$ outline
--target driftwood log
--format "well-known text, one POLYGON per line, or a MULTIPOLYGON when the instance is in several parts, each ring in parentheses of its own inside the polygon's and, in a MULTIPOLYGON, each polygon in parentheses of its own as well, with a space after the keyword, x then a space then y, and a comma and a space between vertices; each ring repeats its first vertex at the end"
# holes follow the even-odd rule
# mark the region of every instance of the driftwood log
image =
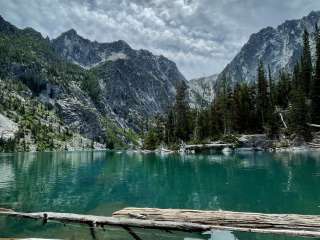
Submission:
POLYGON ((310 127, 320 128, 320 125, 316 124, 308 123, 306 124, 310 127))
POLYGON ((140 208, 125 208, 125 209, 118 211, 113 214, 114 217, 136 219, 152 220, 158 223, 163 221, 170 222, 182 222, 195 224, 203 226, 207 226, 211 229, 248 232, 278 234, 294 236, 311 237, 320 237, 320 216, 314 215, 279 214, 244 213, 240 212, 220 211, 204 211, 192 210, 170 209, 140 208))
POLYGON ((208 149, 217 150, 222 150, 224 148, 234 148, 234 144, 222 143, 211 143, 209 144, 202 144, 188 145, 184 145, 182 148, 187 151, 198 150, 204 150, 208 149))
POLYGON ((29 213, 17 212, 5 209, 0 209, 0 215, 22 218, 26 218, 40 220, 44 223, 51 221, 56 221, 64 223, 71 223, 84 224, 90 227, 92 231, 92 237, 95 238, 94 229, 99 227, 110 226, 115 226, 124 228, 134 239, 142 239, 133 232, 131 228, 155 229, 169 231, 198 232, 202 232, 214 230, 219 230, 236 231, 296 236, 320 238, 320 216, 285 214, 271 214, 249 213, 218 211, 206 211, 188 210, 141 208, 127 208, 114 213, 113 217, 109 217, 89 215, 84 215, 68 213, 45 212, 29 213))

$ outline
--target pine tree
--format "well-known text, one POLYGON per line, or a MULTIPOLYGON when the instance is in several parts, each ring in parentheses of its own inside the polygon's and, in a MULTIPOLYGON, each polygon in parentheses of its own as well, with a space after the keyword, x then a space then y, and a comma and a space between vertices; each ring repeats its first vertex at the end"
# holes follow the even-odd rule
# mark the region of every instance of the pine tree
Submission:
POLYGON ((310 93, 310 90, 312 78, 312 63, 310 45, 309 38, 309 34, 307 30, 305 29, 303 37, 303 52, 301 64, 302 66, 302 71, 301 86, 304 91, 306 97, 307 96, 308 97, 310 93))
MULTIPOLYGON (((275 102, 276 105, 279 106, 284 109, 288 107, 290 91, 291 90, 290 81, 290 76, 284 71, 280 71, 279 74, 279 80, 276 86, 275 95, 276 95, 275 102)), ((298 86, 294 87, 297 88, 298 88, 298 86)))
POLYGON ((210 108, 209 127, 210 130, 209 133, 212 138, 214 138, 222 133, 223 125, 222 118, 220 112, 219 106, 217 103, 217 96, 213 101, 210 108))
POLYGON ((293 89, 291 93, 291 104, 289 108, 289 121, 290 125, 289 125, 292 132, 307 138, 309 137, 309 133, 307 124, 308 108, 307 104, 306 103, 306 99, 304 94, 304 90, 300 88, 296 89, 293 89))
POLYGON ((225 74, 224 74, 222 78, 222 84, 218 93, 216 105, 217 103, 219 108, 220 109, 223 120, 223 130, 224 134, 229 134, 231 130, 232 120, 232 114, 231 110, 232 102, 232 90, 230 85, 230 81, 225 74))
POLYGON ((320 124, 320 33, 317 27, 316 36, 316 59, 315 76, 312 83, 312 87, 310 92, 311 106, 311 119, 312 123, 316 124, 320 124))
POLYGON ((270 107, 269 100, 270 102, 268 91, 268 85, 267 80, 265 76, 265 72, 263 64, 261 60, 259 63, 258 70, 258 81, 257 98, 257 110, 260 121, 262 128, 267 123, 268 119, 268 114, 270 110, 269 107, 270 107))
POLYGON ((269 85, 269 89, 270 101, 271 105, 274 105, 274 85, 272 76, 271 69, 270 65, 268 65, 268 75, 269 85))
POLYGON ((299 61, 294 67, 292 79, 291 87, 295 89, 296 89, 300 86, 301 70, 301 65, 299 61))
POLYGON ((189 106, 187 97, 188 95, 187 90, 187 86, 183 83, 182 83, 178 86, 177 90, 175 106, 174 106, 176 118, 175 131, 175 135, 179 140, 188 141, 189 139, 190 132, 189 123, 189 106))
POLYGON ((255 117, 254 110, 254 101, 251 97, 250 90, 247 84, 243 83, 244 84, 237 84, 234 91, 233 98, 233 105, 234 103, 233 110, 234 108, 233 122, 234 130, 238 132, 238 133, 242 133, 254 131, 254 125, 253 123, 255 122, 254 115, 255 117))
POLYGON ((144 141, 143 148, 149 150, 155 150, 157 147, 159 143, 159 137, 156 132, 153 128, 149 130, 145 137, 144 141))
POLYGON ((167 144, 171 144, 176 142, 175 132, 175 128, 174 115, 173 109, 170 108, 167 117, 165 127, 165 141, 167 144))

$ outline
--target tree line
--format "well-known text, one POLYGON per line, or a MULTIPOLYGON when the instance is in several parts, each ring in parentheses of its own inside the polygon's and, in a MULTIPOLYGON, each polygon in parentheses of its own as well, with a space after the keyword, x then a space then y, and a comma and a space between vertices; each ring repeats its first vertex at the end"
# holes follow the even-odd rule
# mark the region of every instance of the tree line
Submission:
POLYGON ((275 139, 281 134, 292 136, 299 136, 307 140, 311 139, 309 123, 320 125, 320 32, 317 26, 314 37, 316 45, 315 63, 313 66, 310 43, 311 39, 309 32, 305 30, 303 36, 303 46, 301 56, 291 73, 283 69, 277 74, 272 74, 270 66, 265 66, 263 62, 259 61, 257 72, 257 79, 251 83, 245 82, 238 82, 233 84, 229 76, 224 73, 217 85, 214 99, 210 105, 206 107, 190 108, 188 101, 188 88, 184 82, 177 87, 177 92, 174 105, 169 107, 167 113, 161 116, 157 116, 144 136, 144 149, 155 149, 162 143, 173 149, 178 147, 181 142, 187 142, 200 143, 229 137, 236 134, 243 134, 266 133, 270 138, 275 139))

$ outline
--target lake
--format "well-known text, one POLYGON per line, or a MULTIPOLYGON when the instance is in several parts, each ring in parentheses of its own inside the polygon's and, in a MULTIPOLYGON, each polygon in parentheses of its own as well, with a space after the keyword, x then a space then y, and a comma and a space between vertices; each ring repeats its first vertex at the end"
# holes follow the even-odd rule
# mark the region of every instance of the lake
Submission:
MULTIPOLYGON (((145 154, 122 152, 91 152, 33 153, 0 154, 0 206, 21 211, 56 211, 110 216, 114 211, 127 207, 186 208, 190 209, 246 211, 251 212, 278 213, 320 214, 320 154, 315 152, 305 153, 249 153, 225 155, 177 155, 145 154)), ((0 217, 0 237, 40 237, 64 239, 91 239, 89 230, 83 226, 50 223, 44 226, 39 222, 31 220, 22 220, 0 217)), ((142 239, 208 239, 208 236, 197 234, 173 234, 157 231, 136 230, 142 239)), ((303 239, 277 236, 243 233, 216 232, 215 240, 288 239, 303 239)), ((129 235, 121 229, 107 227, 105 231, 97 230, 98 239, 131 239, 129 235)))

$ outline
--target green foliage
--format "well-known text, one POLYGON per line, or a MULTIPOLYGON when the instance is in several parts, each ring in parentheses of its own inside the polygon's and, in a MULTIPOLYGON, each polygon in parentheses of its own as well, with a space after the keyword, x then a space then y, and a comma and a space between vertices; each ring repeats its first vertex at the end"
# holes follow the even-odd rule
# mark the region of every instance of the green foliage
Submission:
POLYGON ((234 131, 241 133, 253 133, 258 131, 259 126, 257 126, 257 119, 255 107, 255 89, 251 88, 246 84, 237 84, 234 90, 233 97, 233 127, 234 131))
POLYGON ((311 104, 311 119, 312 123, 316 124, 320 124, 320 34, 319 30, 317 30, 316 35, 316 59, 315 76, 312 82, 312 86, 310 94, 311 104))
POLYGON ((99 83, 96 76, 91 73, 87 73, 85 76, 85 78, 81 83, 81 88, 88 93, 91 99, 96 103, 98 103, 100 96, 101 89, 100 88, 99 83))
POLYGON ((187 96, 188 96, 187 86, 183 83, 181 83, 177 88, 176 100, 175 103, 174 107, 175 115, 175 137, 179 140, 188 141, 190 138, 189 111, 191 110, 189 108, 187 96))
POLYGON ((292 133, 295 133, 302 136, 306 138, 309 138, 310 134, 307 124, 306 125, 308 118, 308 107, 306 103, 306 99, 304 94, 304 90, 300 89, 296 89, 291 92, 291 105, 289 108, 289 126, 292 133))
POLYGON ((16 142, 17 140, 15 138, 11 139, 11 138, 6 140, 2 138, 0 138, 0 152, 13 152, 15 151, 17 146, 17 142, 16 142))
POLYGON ((41 151, 51 151, 61 147, 56 141, 66 141, 72 137, 72 134, 67 130, 61 130, 60 125, 57 126, 59 120, 54 112, 48 110, 47 107, 42 104, 35 99, 24 96, 23 100, 17 94, 17 92, 22 91, 27 88, 24 84, 18 81, 9 80, 3 81, 0 80, 0 107, 9 118, 14 120, 18 124, 19 129, 15 136, 14 140, 9 140, 6 144, 3 140, 1 145, 11 147, 2 147, 0 151, 30 151, 30 144, 34 144, 36 146, 36 150, 41 151))
POLYGON ((263 63, 260 61, 259 63, 257 85, 258 83, 257 90, 257 110, 259 121, 260 122, 262 127, 263 127, 268 123, 271 109, 270 98, 270 96, 268 90, 268 83, 265 75, 265 71, 263 63))
POLYGON ((112 121, 108 118, 104 118, 104 126, 106 130, 105 136, 106 135, 105 143, 107 148, 110 149, 124 149, 128 147, 128 144, 132 144, 136 146, 140 145, 139 144, 138 141, 139 137, 138 136, 133 130, 129 129, 130 130, 123 129, 118 126, 112 121))
POLYGON ((309 97, 311 84, 312 78, 312 70, 313 72, 312 63, 311 54, 309 38, 309 34, 307 30, 305 29, 303 37, 303 52, 301 62, 301 71, 302 77, 300 80, 300 86, 301 88, 304 92, 305 96, 309 97))
POLYGON ((79 82, 82 87, 94 101, 97 101, 99 97, 99 90, 100 90, 97 79, 94 74, 81 68, 81 67, 63 60, 55 51, 48 40, 43 38, 41 34, 31 29, 27 29, 25 30, 17 30, 12 34, 6 34, 0 33, 0 78, 18 79, 30 88, 35 95, 37 95, 45 88, 47 83, 58 84, 63 87, 68 86, 72 81, 79 82))
POLYGON ((151 129, 146 135, 144 139, 144 141, 143 148, 149 150, 155 150, 158 146, 160 143, 159 138, 160 140, 160 137, 155 129, 151 129))

